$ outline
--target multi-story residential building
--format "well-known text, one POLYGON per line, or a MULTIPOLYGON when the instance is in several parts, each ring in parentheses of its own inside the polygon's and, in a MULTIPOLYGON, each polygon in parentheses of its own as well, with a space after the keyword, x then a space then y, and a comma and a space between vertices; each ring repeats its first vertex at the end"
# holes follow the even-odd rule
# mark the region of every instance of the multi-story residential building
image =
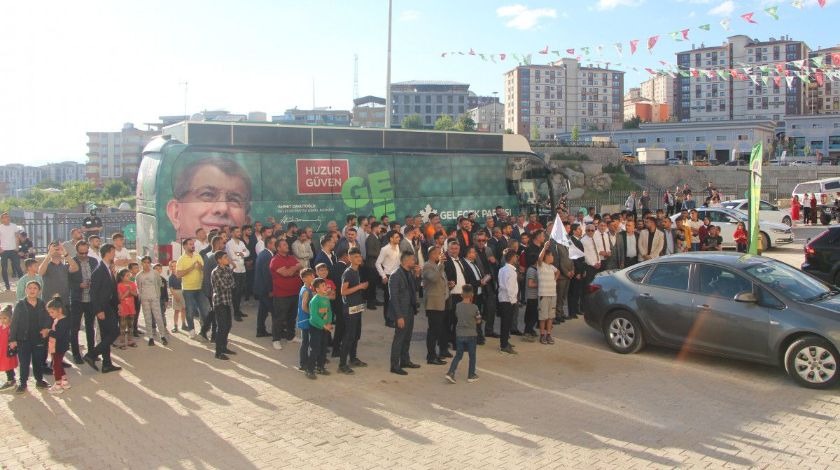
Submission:
POLYGON ((623 119, 624 72, 605 68, 581 67, 577 60, 566 58, 547 65, 533 65, 519 66, 505 74, 505 127, 530 138, 551 139, 558 133, 569 132, 576 127, 581 131, 621 129, 623 119))
POLYGON ((86 164, 70 161, 64 161, 64 162, 48 164, 41 167, 42 179, 51 181, 60 184, 62 184, 73 181, 84 181, 86 178, 86 164))
POLYGON ((311 110, 300 110, 295 108, 286 110, 284 114, 279 116, 272 116, 272 122, 285 124, 304 125, 335 126, 350 126, 352 116, 350 111, 344 110, 334 110, 327 108, 318 108, 311 110))
POLYGON ((468 115, 472 118, 476 125, 476 131, 481 132, 500 133, 504 131, 504 105, 497 102, 491 102, 491 103, 468 110, 468 115))
POLYGON ((400 127, 404 118, 413 115, 419 115, 425 128, 432 128, 436 120, 442 116, 448 116, 456 120, 467 111, 467 103, 469 95, 469 84, 447 81, 416 81, 397 82, 391 84, 392 113, 391 118, 391 127, 400 127))
MULTIPOLYGON (((805 86, 806 91, 805 114, 811 115, 828 114, 840 114, 840 77, 829 77, 827 73, 822 76, 823 83, 821 86, 817 80, 816 71, 813 71, 810 76, 811 82, 805 86)), ((832 64, 833 54, 840 54, 840 45, 833 47, 812 51, 808 54, 810 59, 822 58, 823 64, 832 64)))
MULTIPOLYGON (((657 105, 666 105, 669 110, 673 101, 674 85, 674 78, 668 75, 657 75, 651 77, 640 84, 640 93, 641 97, 646 99, 657 105)), ((670 116, 662 116, 662 121, 667 121, 670 116)))
POLYGON ((369 95, 360 98, 354 99, 354 106, 352 114, 352 126, 356 127, 377 128, 381 128, 385 127, 385 109, 386 99, 369 95))
POLYGON ((136 178, 144 146, 154 137, 160 135, 158 131, 148 130, 144 131, 136 129, 132 123, 126 123, 120 132, 88 132, 88 162, 86 168, 87 179, 100 186, 108 180, 119 179, 131 180, 136 178))
POLYGON ((778 121, 788 115, 798 115, 804 112, 804 91, 800 80, 793 80, 791 88, 784 83, 778 85, 771 79, 765 85, 762 80, 740 80, 732 77, 730 72, 733 68, 742 73, 744 67, 755 68, 766 66, 775 68, 775 64, 808 58, 808 47, 803 41, 795 41, 784 35, 780 40, 771 37, 769 41, 758 41, 743 35, 730 36, 721 46, 707 47, 703 45, 677 54, 677 64, 683 71, 700 70, 724 70, 726 78, 721 78, 717 73, 710 75, 698 72, 677 76, 674 91, 674 114, 679 121, 712 121, 749 119, 778 121))

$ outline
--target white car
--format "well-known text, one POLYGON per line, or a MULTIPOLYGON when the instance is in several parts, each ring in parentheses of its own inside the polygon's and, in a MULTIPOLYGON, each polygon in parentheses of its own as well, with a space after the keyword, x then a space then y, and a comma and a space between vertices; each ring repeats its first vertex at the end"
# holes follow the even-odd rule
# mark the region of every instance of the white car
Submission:
MULTIPOLYGON (((759 205, 759 220, 778 223, 786 225, 790 227, 792 223, 789 210, 782 210, 770 203, 762 200, 759 205)), ((735 209, 747 214, 748 212, 748 199, 737 199, 720 203, 724 208, 735 209)))
MULTIPOLYGON (((748 216, 742 212, 733 209, 700 207, 696 209, 698 213, 698 220, 703 220, 707 215, 713 225, 720 227, 720 235, 723 239, 723 248, 735 248, 734 234, 738 222, 744 222, 749 231, 748 216)), ((793 242, 793 235, 790 227, 783 224, 765 221, 760 219, 759 223, 762 252, 774 246, 793 242)), ((671 217, 676 227, 676 220, 681 214, 676 214, 671 217)))

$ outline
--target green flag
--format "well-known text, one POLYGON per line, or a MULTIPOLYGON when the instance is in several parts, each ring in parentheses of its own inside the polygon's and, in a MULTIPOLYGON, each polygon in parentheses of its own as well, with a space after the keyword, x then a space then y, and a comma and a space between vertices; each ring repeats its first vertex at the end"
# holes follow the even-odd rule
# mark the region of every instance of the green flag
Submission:
POLYGON ((763 144, 760 142, 754 145, 752 150, 749 164, 750 168, 749 212, 749 228, 750 240, 748 250, 748 254, 758 255, 760 239, 759 212, 761 190, 761 175, 763 159, 763 144))

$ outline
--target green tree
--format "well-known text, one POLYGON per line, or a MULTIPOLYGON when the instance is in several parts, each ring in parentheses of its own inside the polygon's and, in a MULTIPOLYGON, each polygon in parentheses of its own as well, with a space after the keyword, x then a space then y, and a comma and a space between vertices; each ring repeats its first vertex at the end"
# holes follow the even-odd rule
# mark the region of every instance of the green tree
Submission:
POLYGON ((35 186, 35 188, 41 189, 54 188, 60 188, 61 186, 60 184, 53 180, 49 179, 45 179, 38 182, 35 186))
POLYGON ((455 129, 459 131, 466 132, 474 132, 476 129, 476 123, 469 115, 465 114, 460 116, 456 124, 455 125, 455 129))
POLYGON ((514 131, 512 129, 508 128, 506 128, 504 132, 506 134, 514 134, 514 131))
POLYGON ((576 124, 572 129, 571 134, 571 138, 573 142, 578 142, 580 136, 580 132, 579 128, 576 124))
POLYGON ((642 121, 640 117, 638 116, 634 116, 634 117, 626 121, 624 121, 623 125, 623 129, 637 129, 639 128, 642 121))
POLYGON ((439 116, 435 122, 434 126, 434 130, 447 131, 455 130, 455 123, 451 117, 447 115, 439 116))
POLYGON ((107 183, 103 186, 103 191, 105 195, 112 199, 124 196, 127 196, 130 192, 130 188, 124 181, 120 180, 112 180, 107 183))
POLYGON ((534 123, 531 127, 530 132, 530 137, 532 141, 539 140, 540 138, 540 128, 538 123, 534 123))
POLYGON ((400 126, 404 129, 423 129, 424 127, 421 116, 417 115, 415 114, 404 117, 400 126))

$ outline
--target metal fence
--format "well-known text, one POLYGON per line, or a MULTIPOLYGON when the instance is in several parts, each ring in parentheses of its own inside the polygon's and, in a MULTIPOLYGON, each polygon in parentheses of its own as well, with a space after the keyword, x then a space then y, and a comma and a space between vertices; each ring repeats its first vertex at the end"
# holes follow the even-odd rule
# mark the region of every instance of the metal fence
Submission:
MULTIPOLYGON (((28 235, 38 253, 46 252, 47 247, 52 240, 65 241, 69 239, 71 230, 75 228, 80 228, 84 219, 88 214, 82 213, 48 212, 40 211, 12 210, 10 214, 13 223, 21 227, 28 235)), ((134 233, 136 221, 135 212, 120 211, 98 214, 103 224, 100 234, 104 241, 110 241, 111 233, 122 232, 126 234, 126 248, 135 249, 135 240, 134 233)))
MULTIPOLYGON (((595 207, 596 213, 602 213, 605 206, 619 206, 619 209, 623 209, 630 194, 630 191, 606 191, 593 198, 569 199, 568 204, 569 211, 576 212, 583 208, 595 207)), ((778 189, 775 184, 771 186, 762 188, 761 199, 776 205, 779 198, 790 198, 790 192, 778 189)), ((730 188, 721 188, 722 202, 746 198, 745 193, 748 189, 747 183, 730 188)), ((664 189, 649 191, 651 210, 666 209, 664 202, 664 189)), ((698 207, 702 205, 706 196, 705 191, 695 190, 692 195, 698 207)), ((637 198, 641 197, 642 192, 637 190, 637 198)))

